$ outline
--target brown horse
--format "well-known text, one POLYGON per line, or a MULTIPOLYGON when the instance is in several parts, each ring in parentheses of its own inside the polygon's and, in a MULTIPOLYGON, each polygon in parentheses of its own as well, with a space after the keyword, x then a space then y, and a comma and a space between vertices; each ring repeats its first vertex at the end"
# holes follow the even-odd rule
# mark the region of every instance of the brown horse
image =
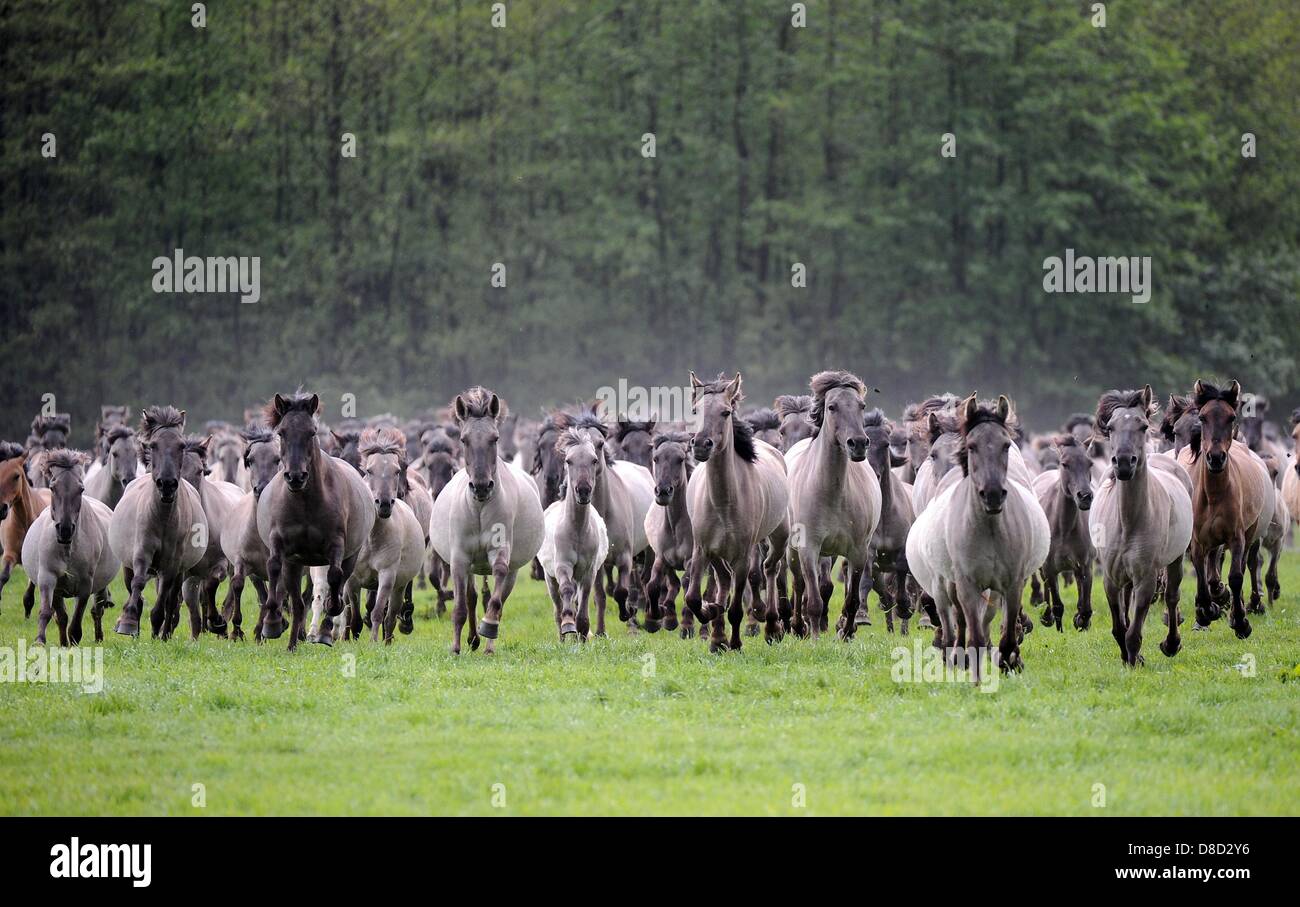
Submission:
MULTIPOLYGON (((292 621, 288 649, 296 649, 306 612, 302 591, 302 574, 308 566, 328 566, 328 618, 337 617, 343 609, 342 589, 355 567, 358 554, 370 534, 376 515, 372 495, 355 467, 323 453, 318 442, 316 418, 320 408, 318 395, 300 393, 287 397, 277 394, 266 409, 266 419, 281 441, 283 467, 257 501, 258 531, 268 548, 267 569, 269 596, 262 608, 262 636, 274 640, 285 631, 280 607, 286 590, 292 599, 292 621)), ((333 620, 326 620, 311 641, 333 645, 333 620)))
POLYGON ((1272 519, 1273 488, 1263 461, 1233 436, 1241 387, 1235 380, 1225 390, 1198 379, 1192 396, 1201 424, 1201 431, 1179 455, 1179 460, 1193 480, 1193 513, 1192 558, 1197 578, 1197 626, 1203 630, 1219 614, 1211 596, 1209 579, 1217 571, 1217 548, 1225 545, 1230 555, 1229 584, 1231 592, 1230 626, 1240 640, 1249 637, 1251 630, 1242 596, 1243 577, 1248 563, 1252 572, 1252 605, 1259 604, 1259 544, 1272 519))
MULTIPOLYGON (((28 480, 25 457, 21 445, 5 441, 0 447, 0 541, 3 545, 3 559, 0 565, 0 597, 9 580, 13 566, 21 563, 22 545, 29 529, 39 514, 49 506, 52 494, 48 488, 34 488, 28 480)), ((25 612, 29 615, 34 603, 34 587, 30 582, 24 598, 25 612)))

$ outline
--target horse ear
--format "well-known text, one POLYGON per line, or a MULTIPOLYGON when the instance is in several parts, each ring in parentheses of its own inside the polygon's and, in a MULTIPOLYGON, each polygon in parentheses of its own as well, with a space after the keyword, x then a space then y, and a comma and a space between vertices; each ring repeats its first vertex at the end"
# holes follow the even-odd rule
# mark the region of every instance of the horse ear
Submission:
POLYGON ((317 394, 313 394, 309 402, 308 408, 312 415, 314 416, 319 414, 321 408, 319 396, 317 394))
POLYGON ((741 395, 742 379, 742 374, 738 371, 728 387, 727 392, 728 399, 733 401, 739 399, 741 395))
POLYGON ((500 416, 501 406, 499 397, 494 393, 491 397, 489 404, 489 413, 495 420, 500 416))
POLYGON ((703 382, 700 381, 692 369, 689 374, 692 389, 694 389, 703 386, 703 382))
POLYGON ((964 418, 967 423, 972 422, 978 412, 978 392, 974 392, 964 401, 963 406, 964 418))
POLYGON ((653 434, 653 432, 657 423, 657 418, 651 418, 646 425, 646 429, 647 433, 653 434))
POLYGON ((332 429, 329 429, 329 433, 340 446, 344 445, 344 439, 340 436, 338 432, 332 429))
POLYGON ((942 430, 937 415, 933 412, 928 414, 927 428, 933 442, 934 437, 942 430))
POLYGON ((287 411, 288 404, 284 397, 277 392, 274 396, 273 403, 276 412, 282 415, 287 411))
POLYGON ((1237 380, 1233 380, 1228 390, 1225 395, 1226 401, 1236 410, 1241 392, 1241 386, 1237 380))
POLYGON ((466 418, 467 412, 467 408, 464 400, 461 395, 457 395, 454 401, 453 407, 455 416, 458 420, 462 421, 466 418))
POLYGON ((1141 400, 1144 411, 1147 415, 1151 414, 1152 403, 1154 395, 1150 384, 1146 384, 1141 393, 1141 400))
POLYGON ((999 395, 997 402, 997 412, 999 419, 1005 423, 1011 414, 1011 404, 1008 398, 1004 395, 999 395))

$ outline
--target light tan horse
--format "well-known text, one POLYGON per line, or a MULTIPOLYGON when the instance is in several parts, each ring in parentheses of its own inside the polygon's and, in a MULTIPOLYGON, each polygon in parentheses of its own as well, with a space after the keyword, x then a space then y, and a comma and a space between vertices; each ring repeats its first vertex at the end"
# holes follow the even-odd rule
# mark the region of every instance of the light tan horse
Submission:
POLYGON ((879 478, 867 460, 868 438, 864 427, 865 385, 857 376, 841 371, 825 371, 812 377, 814 436, 796 445, 785 455, 789 490, 788 511, 796 609, 791 627, 797 636, 820 636, 823 611, 828 604, 822 597, 820 566, 822 557, 843 557, 849 565, 843 612, 837 624, 837 635, 846 640, 854 635, 862 582, 870 584, 873 555, 872 539, 881 519, 882 496, 879 478))
POLYGON ((697 466, 687 486, 687 506, 695 538, 685 600, 699 621, 713 621, 709 651, 740 650, 745 585, 748 578, 755 611, 766 615, 765 637, 772 642, 782 635, 774 592, 776 571, 784 556, 788 535, 786 520, 788 493, 784 459, 772 446, 753 438, 753 428, 739 417, 737 409, 743 397, 741 374, 704 383, 691 372, 692 401, 701 425, 692 442, 697 466), (721 587, 720 603, 730 595, 730 608, 725 612, 732 629, 729 643, 724 633, 724 613, 720 604, 704 603, 701 588, 711 566, 721 587), (767 578, 769 605, 762 606, 761 583, 764 572, 767 578), (766 562, 761 563, 760 544, 767 539, 771 546, 766 562))

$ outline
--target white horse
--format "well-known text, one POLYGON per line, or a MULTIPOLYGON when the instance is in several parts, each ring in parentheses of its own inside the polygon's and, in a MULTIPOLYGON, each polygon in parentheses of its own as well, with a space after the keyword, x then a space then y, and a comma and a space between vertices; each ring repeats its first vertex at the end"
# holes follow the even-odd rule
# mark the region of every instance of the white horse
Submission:
POLYGON ((496 394, 477 386, 456 397, 454 409, 467 462, 435 499, 431 524, 431 540, 435 551, 450 565, 456 605, 453 617, 454 634, 451 652, 459 655, 464 624, 470 619, 470 649, 478 649, 480 636, 486 640, 485 653, 493 654, 504 604, 514 586, 518 569, 530 562, 539 551, 544 534, 543 515, 534 480, 519 468, 505 462, 498 456, 499 424, 505 408, 496 394), (492 575, 494 583, 481 625, 476 629, 472 621, 477 601, 472 575, 492 575))
POLYGON ((1011 436, 1015 421, 1008 398, 1000 396, 996 404, 980 403, 973 394, 960 407, 959 471, 951 471, 940 485, 939 494, 917 519, 906 545, 907 563, 920 586, 935 600, 942 627, 936 640, 954 658, 973 650, 974 658, 969 660, 973 680, 979 682, 997 597, 1001 598, 1003 618, 998 664, 1003 671, 1021 669, 1018 619, 1023 588, 1030 575, 1042 565, 1050 546, 1050 527, 1031 487, 1031 477, 1011 436))
MULTIPOLYGON (((39 621, 36 642, 44 645, 47 625, 52 615, 57 618, 61 646, 78 645, 82 637, 82 619, 89 599, 106 588, 122 565, 109 543, 108 532, 113 512, 101 501, 84 494, 84 468, 91 461, 88 455, 63 449, 50 452, 44 461, 45 484, 52 492, 52 504, 42 511, 30 528, 23 542, 22 562, 40 595, 39 621), (77 603, 70 625, 63 601, 65 597, 74 597, 77 603)), ((103 642, 102 606, 98 600, 92 611, 95 628, 95 643, 103 642)))
POLYGON ((545 538, 538 554, 554 609, 556 623, 562 640, 575 637, 585 642, 588 637, 590 624, 588 609, 589 596, 609 551, 609 538, 604 520, 593 505, 593 495, 598 467, 602 458, 589 437, 581 431, 570 429, 562 433, 557 443, 557 452, 563 453, 565 466, 565 496, 548 507, 544 514, 545 538))

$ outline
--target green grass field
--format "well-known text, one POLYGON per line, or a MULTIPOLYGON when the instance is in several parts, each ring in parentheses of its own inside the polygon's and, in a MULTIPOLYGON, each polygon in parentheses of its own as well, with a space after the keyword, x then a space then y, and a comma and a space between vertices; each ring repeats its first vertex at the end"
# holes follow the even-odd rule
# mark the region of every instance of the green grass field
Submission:
MULTIPOLYGON (((262 646, 205 637, 191 644, 186 616, 174 641, 131 640, 111 633, 117 607, 105 617, 104 691, 93 695, 72 684, 0 683, 0 814, 1077 814, 1300 814, 1300 678, 1282 679, 1300 660, 1300 554, 1286 555, 1282 599, 1242 642, 1220 620, 1206 633, 1190 632, 1190 582, 1184 592, 1184 650, 1169 660, 1157 648, 1165 627, 1154 609, 1147 625, 1144 668, 1129 671, 1120 662, 1103 600, 1090 632, 1035 629, 1022 648, 1026 669, 987 693, 959 683, 895 683, 889 651, 901 641, 886 634, 878 612, 852 643, 787 639, 776 647, 748 637, 742 652, 711 657, 704 643, 664 633, 629 637, 615 619, 612 638, 572 647, 558 642, 543 585, 523 578, 506 608, 498 655, 449 655, 450 620, 427 618, 430 592, 418 593, 416 632, 387 648, 364 641, 286 652, 284 639, 262 646), (1238 669, 1254 656, 1254 677, 1238 669)), ((0 619, 0 647, 32 640, 36 622, 22 617, 20 572, 5 590, 0 619)), ((1067 627, 1075 590, 1067 593, 1067 627)))

